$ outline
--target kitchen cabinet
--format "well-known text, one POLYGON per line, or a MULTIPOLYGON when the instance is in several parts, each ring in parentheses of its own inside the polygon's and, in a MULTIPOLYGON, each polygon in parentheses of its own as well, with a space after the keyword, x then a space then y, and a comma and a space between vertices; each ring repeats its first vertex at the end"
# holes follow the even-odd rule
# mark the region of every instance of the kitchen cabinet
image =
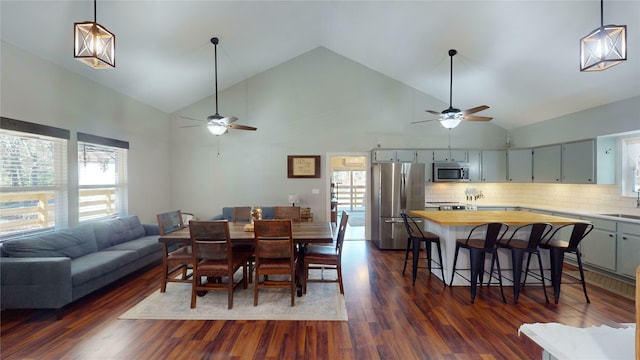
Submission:
POLYGON ((566 183, 576 183, 591 184, 595 183, 595 139, 562 144, 562 181, 566 183))
POLYGON ((559 183, 561 180, 562 162, 561 164, 562 149, 561 145, 552 145, 534 148, 532 151, 533 182, 538 183, 559 183))
POLYGON ((453 149, 441 149, 433 151, 433 162, 468 162, 467 154, 468 154, 467 150, 453 149))
POLYGON ((425 183, 429 183, 433 182, 433 166, 434 150, 417 150, 416 158, 418 163, 425 163, 425 183))
POLYGON ((615 176, 616 172, 615 159, 616 143, 614 137, 599 137, 601 138, 563 144, 562 149, 562 181, 566 183, 611 184, 615 184, 615 176))
POLYGON ((635 278, 636 270, 637 266, 640 265, 640 224, 625 222, 618 222, 618 255, 617 272, 624 276, 635 278))
POLYGON ((605 220, 596 218, 583 217, 582 219, 590 222, 594 225, 594 229, 581 241, 580 248, 582 256, 582 260, 585 265, 589 265, 613 272, 616 272, 617 239, 617 225, 616 221, 605 220))
POLYGON ((532 182, 532 149, 509 149, 507 152, 507 167, 508 175, 507 177, 509 182, 519 182, 521 183, 532 182))
POLYGON ((468 150, 467 154, 469 166, 469 178, 470 182, 481 182, 481 150, 468 150))
POLYGON ((507 161, 506 150, 481 150, 481 182, 506 182, 507 174, 507 161))
POLYGON ((416 162, 416 150, 399 150, 383 149, 378 150, 373 150, 373 162, 379 163, 384 162, 416 162))

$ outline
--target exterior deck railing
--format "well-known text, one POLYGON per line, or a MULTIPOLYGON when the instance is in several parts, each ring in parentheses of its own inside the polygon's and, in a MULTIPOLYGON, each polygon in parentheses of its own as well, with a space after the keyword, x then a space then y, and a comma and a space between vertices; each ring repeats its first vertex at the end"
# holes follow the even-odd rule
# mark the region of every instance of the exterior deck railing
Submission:
MULTIPOLYGON (((55 226, 55 191, 42 191, 38 192, 0 192, 0 234, 48 228, 55 226)), ((116 188, 100 188, 98 189, 83 189, 79 191, 79 221, 96 218, 113 216, 116 212, 116 188)))

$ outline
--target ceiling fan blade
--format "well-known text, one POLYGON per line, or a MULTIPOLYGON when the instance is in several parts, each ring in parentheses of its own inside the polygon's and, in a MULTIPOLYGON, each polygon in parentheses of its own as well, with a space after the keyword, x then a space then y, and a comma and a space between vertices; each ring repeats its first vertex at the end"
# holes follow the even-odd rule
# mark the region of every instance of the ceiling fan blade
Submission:
POLYGON ((435 115, 441 115, 441 112, 439 112, 431 110, 425 110, 425 111, 435 115))
POLYGON ((482 105, 480 106, 479 106, 463 111, 463 115, 470 115, 490 108, 486 105, 482 105))
POLYGON ((230 124, 238 120, 238 118, 234 116, 229 116, 227 117, 226 117, 222 120, 226 121, 227 124, 230 124))
POLYGON ((190 125, 180 126, 180 128, 184 128, 199 127, 203 125, 204 124, 201 124, 197 125, 190 125))
POLYGON ((427 122, 434 121, 439 120, 437 119, 431 119, 429 120, 424 120, 411 122, 410 124, 414 124, 427 122))
POLYGON ((488 121, 492 120, 492 117, 476 116, 464 116, 464 120, 467 121, 488 121))
POLYGON ((203 122, 205 120, 199 119, 197 119, 183 116, 179 116, 179 118, 195 121, 203 122))
POLYGON ((241 130, 250 130, 254 131, 258 129, 257 128, 243 125, 235 124, 232 124, 228 125, 229 128, 241 130))

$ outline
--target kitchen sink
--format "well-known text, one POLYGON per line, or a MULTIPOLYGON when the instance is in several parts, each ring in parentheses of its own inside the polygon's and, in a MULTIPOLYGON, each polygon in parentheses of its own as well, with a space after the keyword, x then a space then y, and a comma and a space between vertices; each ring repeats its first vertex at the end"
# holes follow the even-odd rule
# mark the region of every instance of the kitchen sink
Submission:
POLYGON ((638 220, 640 220, 640 216, 638 215, 619 214, 601 214, 599 215, 608 216, 622 218, 638 220))

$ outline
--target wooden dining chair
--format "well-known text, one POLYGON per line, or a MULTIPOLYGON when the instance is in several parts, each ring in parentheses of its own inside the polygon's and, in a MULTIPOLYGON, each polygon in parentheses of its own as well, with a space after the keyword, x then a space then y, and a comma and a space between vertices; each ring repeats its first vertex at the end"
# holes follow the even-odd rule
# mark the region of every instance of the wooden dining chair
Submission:
POLYGON ((343 211, 341 216, 341 220, 335 241, 335 246, 313 245, 307 245, 304 257, 304 276, 303 293, 307 293, 307 282, 338 282, 341 295, 344 294, 341 260, 343 244, 349 216, 347 212, 343 211), (319 269, 323 272, 326 270, 336 270, 337 274, 337 279, 309 278, 309 269, 319 269))
POLYGON ((277 220, 254 220, 255 272, 254 306, 258 306, 258 295, 259 289, 282 288, 289 288, 291 292, 291 306, 294 306, 296 290, 296 255, 294 251, 294 247, 292 233, 292 224, 291 220, 277 220))
MULTIPOLYGON (((164 293, 168 282, 176 282, 189 283, 191 275, 189 271, 192 269, 192 249, 190 245, 177 245, 168 246, 163 241, 162 246, 163 250, 162 265, 162 275, 160 292, 164 293), (181 276, 177 277, 178 273, 181 276)), ((157 214, 156 218, 159 228, 160 236, 185 228, 181 210, 176 210, 168 212, 157 214)))
POLYGON ((234 207, 233 210, 233 215, 232 222, 236 223, 237 222, 250 222, 251 220, 251 207, 234 207))
POLYGON ((293 222, 297 223, 301 222, 301 208, 298 206, 276 206, 274 209, 274 219, 289 219, 293 222))
POLYGON ((191 221, 189 225, 191 241, 193 269, 191 303, 191 308, 195 308, 197 295, 211 291, 228 291, 228 310, 233 308, 233 292, 241 286, 247 289, 247 259, 252 253, 236 250, 232 246, 229 230, 228 221, 223 220, 215 221, 191 221), (242 277, 237 280, 234 276, 242 267, 242 277))

